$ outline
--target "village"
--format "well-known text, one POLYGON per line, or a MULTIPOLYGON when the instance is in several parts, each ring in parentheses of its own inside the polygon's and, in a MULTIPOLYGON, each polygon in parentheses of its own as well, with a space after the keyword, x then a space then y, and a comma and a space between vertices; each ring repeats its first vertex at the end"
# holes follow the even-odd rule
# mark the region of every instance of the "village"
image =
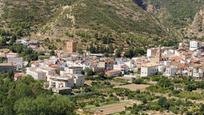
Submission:
MULTIPOLYGON (((122 58, 106 57, 102 54, 95 54, 87 53, 81 54, 77 53, 77 42, 73 40, 70 40, 65 42, 65 50, 56 50, 54 56, 50 56, 49 58, 41 60, 33 61, 28 65, 28 62, 23 60, 24 59, 17 54, 19 53, 14 53, 6 49, 0 49, 0 57, 5 59, 7 59, 0 64, 0 73, 10 72, 14 72, 14 81, 25 75, 28 75, 32 77, 36 80, 42 80, 46 82, 43 88, 50 89, 54 92, 58 93, 63 92, 71 92, 72 87, 79 87, 83 86, 85 82, 85 78, 90 72, 95 73, 92 77, 95 77, 96 75, 100 75, 108 77, 121 77, 129 79, 129 80, 134 79, 141 77, 150 77, 156 75, 162 75, 168 77, 178 76, 182 76, 191 77, 198 80, 202 80, 204 77, 204 43, 197 41, 185 41, 179 44, 178 48, 166 47, 160 47, 147 49, 146 56, 134 57, 131 59, 120 57, 122 58)), ((30 47, 34 50, 41 44, 37 41, 32 41, 21 39, 16 41, 17 44, 21 44, 30 47)))

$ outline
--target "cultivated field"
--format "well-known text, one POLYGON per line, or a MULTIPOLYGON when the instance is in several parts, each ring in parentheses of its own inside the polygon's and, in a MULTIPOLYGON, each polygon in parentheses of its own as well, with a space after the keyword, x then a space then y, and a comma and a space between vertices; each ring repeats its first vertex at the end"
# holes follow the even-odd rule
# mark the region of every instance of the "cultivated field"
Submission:
POLYGON ((106 115, 110 114, 117 113, 124 111, 125 111, 126 106, 127 107, 130 107, 134 105, 135 104, 141 104, 141 102, 140 101, 132 100, 127 100, 125 101, 124 101, 117 103, 112 104, 103 106, 101 107, 96 108, 95 111, 95 115, 106 115))
POLYGON ((117 86, 114 88, 124 88, 128 89, 132 91, 140 90, 141 91, 145 91, 146 89, 147 88, 151 85, 143 84, 129 84, 127 85, 117 86))

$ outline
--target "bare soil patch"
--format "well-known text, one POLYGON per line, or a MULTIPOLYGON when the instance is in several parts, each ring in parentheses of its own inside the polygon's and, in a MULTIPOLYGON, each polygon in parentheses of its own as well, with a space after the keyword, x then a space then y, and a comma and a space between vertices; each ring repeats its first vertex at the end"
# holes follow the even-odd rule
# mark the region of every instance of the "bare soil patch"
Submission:
POLYGON ((136 104, 141 104, 141 102, 140 101, 132 100, 128 100, 126 101, 125 101, 118 103, 107 105, 100 107, 96 108, 95 113, 95 115, 106 115, 110 114, 117 113, 124 111, 125 111, 125 107, 129 107, 134 105, 132 104, 138 103, 136 104))
POLYGON ((118 86, 115 88, 125 88, 130 90, 133 91, 139 90, 143 91, 147 90, 145 89, 147 88, 151 85, 143 84, 129 84, 127 85, 118 86))

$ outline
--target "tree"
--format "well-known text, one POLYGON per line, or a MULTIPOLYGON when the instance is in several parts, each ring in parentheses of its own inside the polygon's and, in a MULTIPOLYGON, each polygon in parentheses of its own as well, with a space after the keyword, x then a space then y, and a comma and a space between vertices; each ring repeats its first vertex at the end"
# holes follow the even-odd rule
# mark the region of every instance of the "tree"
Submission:
POLYGON ((115 57, 121 57, 122 52, 122 48, 117 48, 119 49, 116 49, 115 53, 115 57))
POLYGON ((136 56, 136 52, 134 48, 130 48, 125 52, 124 56, 125 54, 125 57, 130 58, 134 58, 132 57, 136 56))
POLYGON ((93 70, 89 68, 85 68, 84 73, 86 76, 90 76, 94 75, 94 74, 93 70))
POLYGON ((50 55, 52 56, 56 55, 55 54, 54 50, 51 50, 50 55))
POLYGON ((144 84, 146 82, 144 80, 139 78, 140 79, 135 79, 134 78, 133 83, 138 84, 144 84))
POLYGON ((18 53, 28 61, 31 61, 39 59, 38 58, 38 56, 39 54, 31 48, 28 48, 28 47, 21 44, 13 44, 9 47, 10 49, 11 50, 16 53, 18 53))
POLYGON ((158 104, 162 107, 168 110, 170 106, 170 105, 166 98, 164 97, 160 97, 158 101, 158 104))
POLYGON ((165 78, 161 78, 158 83, 158 85, 164 88, 173 88, 173 84, 172 83, 169 79, 165 78))
POLYGON ((78 51, 76 51, 80 54, 83 54, 83 49, 79 48, 78 47, 78 51))
POLYGON ((22 114, 23 115, 24 114, 25 115, 29 113, 30 115, 34 115, 33 110, 34 112, 34 106, 32 102, 32 98, 26 97, 27 98, 22 98, 15 102, 14 107, 14 112, 15 110, 17 114, 22 114))
POLYGON ((74 104, 70 101, 69 97, 63 96, 53 96, 53 98, 52 96, 53 100, 50 105, 51 108, 50 109, 53 115, 59 114, 64 115, 71 115, 75 114, 74 111, 74 104))
POLYGON ((6 45, 6 39, 4 38, 2 38, 4 37, 0 35, 0 46, 2 46, 6 45))
POLYGON ((0 57, 0 63, 3 63, 6 59, 4 57, 0 57))
POLYGON ((203 115, 204 113, 204 104, 201 104, 200 109, 200 111, 203 115))
POLYGON ((184 88, 188 91, 192 91, 197 89, 199 87, 195 84, 190 83, 184 88))
POLYGON ((145 49, 143 48, 142 48, 138 47, 140 48, 135 48, 135 50, 138 56, 139 55, 142 56, 140 55, 145 55, 146 53, 145 49))

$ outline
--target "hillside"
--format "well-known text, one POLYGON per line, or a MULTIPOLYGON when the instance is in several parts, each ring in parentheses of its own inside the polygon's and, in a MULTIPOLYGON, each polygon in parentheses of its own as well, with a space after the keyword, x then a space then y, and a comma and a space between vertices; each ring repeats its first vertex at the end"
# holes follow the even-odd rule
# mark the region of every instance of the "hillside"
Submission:
POLYGON ((78 39, 82 43, 81 46, 87 46, 90 44, 104 44, 104 38, 111 38, 111 44, 115 46, 121 46, 119 45, 128 46, 130 45, 135 46, 151 46, 161 44, 168 44, 173 41, 178 40, 184 36, 190 37, 202 37, 203 33, 202 30, 197 36, 196 31, 200 30, 196 25, 198 25, 200 19, 196 18, 196 13, 198 14, 201 7, 204 3, 202 0, 158 0, 34 0, 0 0, 0 27, 14 33, 19 36, 28 36, 33 39, 49 38, 52 39, 66 39, 71 38, 78 39))
POLYGON ((169 24, 174 27, 178 29, 184 28, 185 27, 193 21, 195 15, 199 10, 202 5, 204 5, 204 1, 202 0, 145 0, 146 3, 154 5, 157 9, 156 17, 157 17, 162 21, 169 24))
POLYGON ((19 35, 28 36, 28 35, 32 38, 37 38, 66 39, 70 37, 78 38, 81 43, 99 44, 103 44, 104 40, 103 39, 104 37, 113 39, 113 45, 126 45, 141 46, 154 45, 159 43, 158 41, 162 42, 167 39, 175 38, 175 33, 161 24, 157 19, 145 11, 137 5, 131 0, 90 0, 37 0, 33 1, 29 0, 2 0, 6 7, 3 8, 4 13, 1 19, 5 28, 19 35))
POLYGON ((204 8, 201 8, 196 14, 192 23, 187 29, 187 34, 186 34, 188 37, 195 38, 195 37, 202 38, 204 37, 204 8))
POLYGON ((180 33, 183 34, 184 38, 188 38, 193 39, 197 38, 199 39, 204 37, 204 35, 203 28, 204 28, 203 24, 204 22, 203 17, 204 17, 203 13, 204 9, 203 10, 204 1, 202 0, 145 0, 145 2, 143 2, 147 5, 147 9, 149 5, 151 9, 150 11, 155 17, 159 19, 162 24, 169 28, 172 28, 176 30, 180 33))

